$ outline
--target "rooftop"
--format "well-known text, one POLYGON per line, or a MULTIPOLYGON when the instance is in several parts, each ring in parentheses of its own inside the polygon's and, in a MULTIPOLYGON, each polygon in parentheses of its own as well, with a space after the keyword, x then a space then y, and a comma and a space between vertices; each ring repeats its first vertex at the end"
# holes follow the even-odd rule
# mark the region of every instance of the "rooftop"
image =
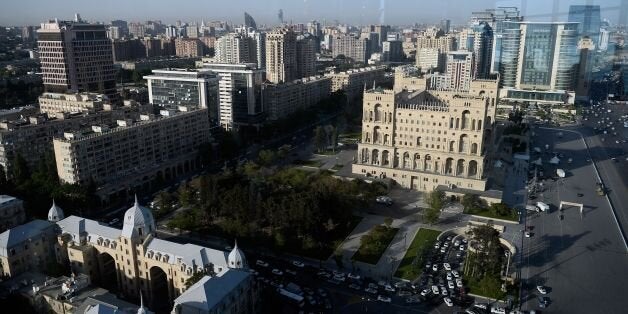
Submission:
POLYGON ((41 234, 45 229, 53 225, 52 223, 44 220, 33 220, 8 230, 0 234, 0 255, 7 256, 7 250, 12 247, 24 241, 41 234))
POLYGON ((12 196, 6 195, 0 195, 0 206, 4 205, 5 204, 10 203, 18 199, 12 196))
POLYGON ((184 304, 187 306, 197 308, 200 312, 209 310, 213 308, 218 304, 239 285, 252 275, 248 271, 244 271, 231 269, 227 269, 213 277, 205 276, 187 290, 175 300, 175 304, 184 304))

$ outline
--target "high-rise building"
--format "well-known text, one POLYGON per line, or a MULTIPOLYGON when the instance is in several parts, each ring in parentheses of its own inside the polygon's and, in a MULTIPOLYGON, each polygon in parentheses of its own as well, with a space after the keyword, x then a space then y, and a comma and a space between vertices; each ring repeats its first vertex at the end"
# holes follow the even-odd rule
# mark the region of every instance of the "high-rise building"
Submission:
POLYGON ((176 38, 175 41, 175 51, 177 56, 184 57, 201 57, 203 54, 203 44, 196 38, 176 38))
POLYGON ((362 138, 358 146, 357 160, 352 166, 352 173, 379 178, 389 178, 401 186, 421 191, 431 191, 437 189, 453 192, 459 188, 464 190, 485 191, 487 187, 488 154, 491 144, 491 136, 497 105, 498 79, 473 81, 469 92, 417 90, 395 90, 374 89, 364 92, 363 107, 362 138))
POLYGON ((266 69, 266 33, 258 31, 248 32, 248 36, 252 38, 255 43, 255 48, 256 60, 258 69, 266 69))
POLYGON ((562 22, 545 23, 541 22, 515 22, 506 24, 503 32, 500 68, 502 91, 500 97, 504 99, 522 100, 543 103, 556 103, 573 102, 573 96, 575 70, 578 59, 577 40, 578 36, 577 31, 578 23, 562 22), (568 91, 572 91, 569 97, 565 98, 568 91))
POLYGON ((25 222, 26 217, 23 205, 23 201, 15 197, 7 195, 0 195, 0 232, 4 232, 6 230, 17 226, 25 222))
POLYGON ((121 38, 122 37, 127 36, 129 32, 128 25, 127 21, 121 20, 114 20, 112 21, 111 22, 111 26, 116 27, 119 29, 121 38))
POLYGON ((110 26, 108 29, 108 38, 112 40, 122 39, 122 34, 120 28, 116 26, 110 26))
POLYGON ((235 128, 242 125, 255 125, 261 123, 263 110, 262 95, 263 71, 257 68, 255 63, 241 64, 231 64, 207 63, 203 65, 203 70, 208 70, 218 75, 219 79, 219 100, 218 121, 221 126, 228 130, 235 128))
POLYGON ((246 34, 230 33, 217 39, 215 46, 215 58, 217 63, 246 63, 257 62, 256 45, 254 39, 246 34))
POLYGON ((450 28, 451 22, 449 19, 442 19, 440 22, 440 26, 441 30, 445 33, 449 33, 450 32, 450 28))
POLYGON ((296 77, 301 78, 308 77, 316 75, 316 51, 317 41, 315 37, 308 33, 306 33, 297 37, 297 73, 296 77))
POLYGON ((338 34, 332 37, 332 55, 334 58, 342 55, 355 61, 361 63, 366 64, 370 56, 370 52, 369 45, 370 41, 366 38, 358 38, 352 35, 344 34, 338 34))
POLYGON ((316 36, 319 40, 322 39, 322 35, 323 35, 320 23, 314 20, 307 23, 307 32, 308 32, 314 36, 316 36))
POLYGON ((417 48, 415 59, 416 59, 416 65, 423 73, 434 72, 438 72, 442 69, 444 61, 444 57, 439 48, 417 48))
POLYGON ((604 51, 608 50, 608 49, 610 34, 607 28, 601 28, 598 42, 598 48, 600 51, 604 51))
POLYGON ((297 37, 294 31, 286 27, 280 27, 266 34, 266 79, 273 83, 289 82, 297 78, 297 37))
POLYGON ((254 29, 252 30, 257 30, 257 26, 255 21, 251 15, 246 12, 244 12, 244 23, 245 27, 250 28, 254 29))
POLYGON ((389 62, 399 62, 403 60, 403 55, 402 42, 398 40, 392 40, 390 41, 386 41, 382 43, 382 52, 383 60, 389 62))
POLYGON ((592 39, 593 38, 583 37, 578 41, 579 58, 577 75, 575 87, 576 99, 581 100, 588 101, 592 78, 592 54, 595 49, 595 45, 592 39))
POLYGON ((43 81, 46 91, 62 93, 69 92, 95 92, 107 95, 114 104, 120 104, 120 97, 116 90, 115 71, 113 64, 112 42, 107 38, 105 26, 101 24, 90 24, 79 21, 63 21, 53 20, 42 24, 38 32, 38 43, 43 81))
POLYGON ((167 38, 175 38, 179 37, 179 33, 177 27, 176 27, 172 25, 167 25, 166 28, 165 34, 167 38))
POLYGON ((472 14, 471 20, 469 24, 472 26, 479 25, 484 22, 492 29, 493 33, 490 62, 490 72, 493 73, 499 72, 500 64, 501 63, 502 41, 504 37, 504 31, 506 23, 523 21, 523 19, 517 7, 498 7, 494 9, 488 9, 484 11, 474 12, 472 14))
POLYGON ((599 44, 599 40, 601 24, 600 9, 600 5, 572 5, 569 7, 568 22, 578 22, 578 32, 581 37, 590 37, 595 45, 599 44))
POLYGON ((200 108, 207 108, 210 119, 213 125, 217 125, 218 117, 218 79, 217 75, 206 70, 164 69, 153 70, 151 75, 143 76, 147 81, 149 97, 149 103, 157 106, 161 108, 182 106, 200 108))
POLYGON ((33 28, 33 26, 25 26, 22 28, 22 32, 21 37, 24 42, 31 42, 35 40, 35 32, 33 28))
POLYGON ((487 22, 482 21, 478 24, 472 26, 461 31, 459 40, 458 41, 458 50, 465 51, 470 51, 474 53, 474 70, 473 77, 482 79, 488 77, 491 71, 491 60, 492 54, 493 34, 492 29, 487 22))
POLYGON ((195 22, 194 24, 188 25, 186 28, 186 34, 188 38, 196 38, 200 37, 198 25, 195 22))
POLYGON ((136 38, 143 38, 146 34, 146 28, 145 24, 137 22, 131 22, 133 23, 128 23, 129 33, 132 36, 136 38))
POLYGON ((328 77, 308 77, 280 84, 264 84, 263 89, 264 111, 268 120, 277 120, 285 117, 301 109, 305 109, 316 104, 330 95, 331 91, 331 79, 328 77))
POLYGON ((325 76, 331 78, 332 82, 331 92, 335 92, 340 90, 344 91, 349 102, 353 101, 359 97, 367 84, 370 86, 385 82, 386 80, 386 66, 370 66, 368 67, 358 68, 336 73, 326 73, 325 76))
POLYGON ((468 92, 473 74, 474 61, 473 63, 474 54, 472 52, 464 51, 452 51, 447 54, 446 69, 445 74, 447 77, 448 83, 446 87, 449 90, 468 92))

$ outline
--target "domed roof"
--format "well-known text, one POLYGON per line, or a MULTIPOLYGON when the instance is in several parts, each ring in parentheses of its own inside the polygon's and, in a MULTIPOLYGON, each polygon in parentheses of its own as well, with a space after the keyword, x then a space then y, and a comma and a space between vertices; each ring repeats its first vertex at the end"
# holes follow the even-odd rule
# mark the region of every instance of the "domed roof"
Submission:
POLYGON ((229 253, 228 258, 228 267, 231 268, 246 268, 248 267, 246 261, 246 259, 243 252, 239 249, 237 244, 237 240, 236 239, 235 244, 233 250, 229 253))
POLYGON ((155 231, 155 225, 153 216, 151 210, 145 207, 140 206, 136 195, 134 205, 125 212, 124 217, 123 226, 121 236, 129 238, 134 238, 138 236, 144 236, 155 231))
POLYGON ((48 216, 48 221, 53 222, 57 222, 64 219, 64 213, 62 209, 56 205, 56 204, 53 198, 53 203, 51 208, 49 209, 48 216))

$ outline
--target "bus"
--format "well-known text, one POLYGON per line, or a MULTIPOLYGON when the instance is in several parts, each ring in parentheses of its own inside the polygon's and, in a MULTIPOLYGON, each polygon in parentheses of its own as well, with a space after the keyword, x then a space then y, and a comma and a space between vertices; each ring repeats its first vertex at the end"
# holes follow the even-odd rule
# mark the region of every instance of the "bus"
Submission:
POLYGON ((304 297, 294 293, 288 291, 280 287, 277 291, 283 296, 287 298, 290 302, 291 303, 299 307, 300 308, 304 306, 304 297))

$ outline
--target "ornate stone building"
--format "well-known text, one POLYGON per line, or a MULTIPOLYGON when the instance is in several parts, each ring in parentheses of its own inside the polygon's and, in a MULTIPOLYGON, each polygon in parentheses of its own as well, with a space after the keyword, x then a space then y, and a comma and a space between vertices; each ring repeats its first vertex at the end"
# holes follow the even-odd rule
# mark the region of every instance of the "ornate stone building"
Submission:
POLYGON ((358 147, 357 161, 352 168, 353 173, 382 178, 389 178, 404 187, 430 192, 440 185, 450 188, 454 187, 482 191, 486 190, 486 178, 484 170, 487 166, 487 146, 491 143, 493 136, 492 131, 496 108, 498 80, 472 80, 470 92, 428 90, 424 80, 417 79, 416 86, 409 81, 403 81, 404 87, 391 90, 376 89, 364 91, 362 139, 358 147))

